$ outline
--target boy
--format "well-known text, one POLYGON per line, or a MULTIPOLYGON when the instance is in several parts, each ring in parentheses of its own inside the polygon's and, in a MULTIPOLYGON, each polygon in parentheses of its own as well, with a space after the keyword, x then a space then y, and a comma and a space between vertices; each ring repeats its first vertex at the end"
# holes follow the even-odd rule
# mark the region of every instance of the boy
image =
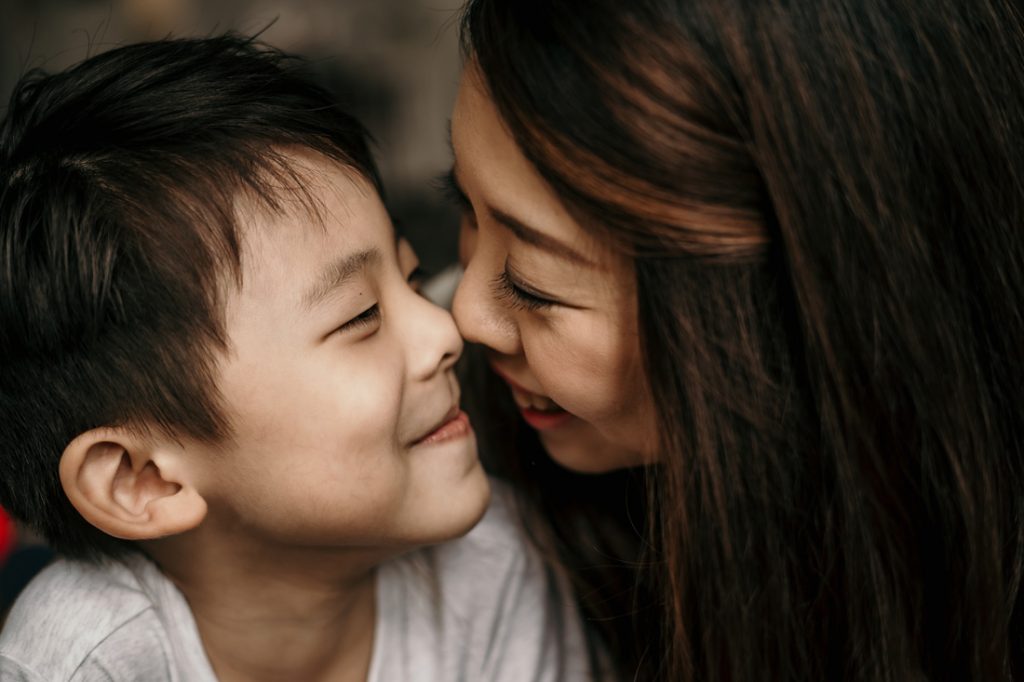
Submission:
POLYGON ((379 196, 380 185, 362 128, 277 52, 230 36, 134 45, 99 55, 60 75, 25 79, 14 92, 0 140, 0 504, 41 531, 65 557, 40 575, 16 603, 0 639, 0 677, 4 680, 567 680, 587 677, 577 616, 560 598, 560 585, 520 540, 501 503, 486 511, 490 494, 451 369, 463 346, 449 315, 418 296, 406 281, 414 265, 398 244, 379 196))

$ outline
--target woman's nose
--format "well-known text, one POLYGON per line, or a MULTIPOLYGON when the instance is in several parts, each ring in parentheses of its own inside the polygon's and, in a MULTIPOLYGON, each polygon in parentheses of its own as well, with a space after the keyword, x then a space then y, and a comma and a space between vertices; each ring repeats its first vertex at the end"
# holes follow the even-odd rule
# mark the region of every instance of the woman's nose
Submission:
POLYGON ((505 355, 517 355, 520 351, 520 343, 517 325, 498 300, 494 299, 488 276, 478 258, 474 257, 469 262, 464 275, 455 293, 452 311, 459 331, 467 341, 487 346, 496 351, 505 355))

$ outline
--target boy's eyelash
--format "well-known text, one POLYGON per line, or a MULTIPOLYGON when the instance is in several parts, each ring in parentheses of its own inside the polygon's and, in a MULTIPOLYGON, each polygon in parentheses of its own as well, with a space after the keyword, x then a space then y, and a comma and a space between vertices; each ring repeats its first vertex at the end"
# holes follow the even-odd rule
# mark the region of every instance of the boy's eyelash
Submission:
POLYGON ((558 304, 554 301, 537 295, 523 288, 512 280, 508 272, 503 270, 492 282, 491 288, 497 298, 504 301, 512 307, 516 309, 535 311, 547 309, 558 304))
POLYGON ((337 332, 345 332, 367 326, 376 322, 380 317, 380 309, 378 304, 375 304, 362 313, 344 324, 338 328, 337 332))
MULTIPOLYGON (((342 325, 335 331, 340 332, 346 332, 365 327, 377 322, 381 316, 379 304, 375 304, 363 312, 342 325)), ((426 277, 426 272, 418 266, 409 275, 407 279, 412 286, 417 287, 426 277)))

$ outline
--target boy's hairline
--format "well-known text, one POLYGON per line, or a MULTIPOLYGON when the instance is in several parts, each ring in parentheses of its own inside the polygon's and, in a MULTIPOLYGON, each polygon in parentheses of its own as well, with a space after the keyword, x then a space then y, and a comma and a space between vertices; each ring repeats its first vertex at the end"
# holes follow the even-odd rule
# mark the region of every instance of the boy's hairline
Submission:
POLYGON ((328 209, 317 195, 318 188, 330 190, 333 185, 325 180, 329 170, 338 170, 351 183, 351 187, 362 195, 376 194, 383 200, 369 171, 362 169, 351 160, 332 157, 311 146, 290 143, 271 146, 267 155, 261 155, 258 174, 261 178, 260 190, 241 182, 233 191, 230 212, 231 228, 238 240, 239 248, 238 258, 229 269, 220 264, 214 274, 219 287, 219 316, 223 323, 224 304, 223 295, 240 290, 243 284, 243 263, 254 229, 265 228, 284 217, 302 217, 322 229, 327 229, 328 209), (273 181, 282 179, 282 174, 294 181, 295 185, 274 186, 273 181), (317 179, 325 179, 321 185, 317 179))

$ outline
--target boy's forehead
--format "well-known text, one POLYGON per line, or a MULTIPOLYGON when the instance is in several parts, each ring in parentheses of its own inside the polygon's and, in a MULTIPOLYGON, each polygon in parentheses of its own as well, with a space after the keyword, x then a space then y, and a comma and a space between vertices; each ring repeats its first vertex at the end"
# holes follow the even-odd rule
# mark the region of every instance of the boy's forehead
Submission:
POLYGON ((310 231, 322 235, 375 219, 381 210, 381 203, 374 187, 360 172, 310 151, 290 151, 265 172, 270 176, 263 178, 259 193, 248 189, 239 193, 235 203, 240 242, 249 248, 268 239, 272 241, 279 237, 296 238, 294 231, 310 231))
POLYGON ((240 224, 264 223, 295 222, 307 223, 312 220, 322 226, 348 222, 367 201, 378 198, 374 187, 360 172, 310 150, 290 149, 275 153, 273 161, 263 170, 259 188, 246 188, 238 194, 235 204, 237 214, 245 221, 240 224))
POLYGON ((290 288, 309 281, 323 264, 345 253, 393 245, 394 235, 387 213, 372 184, 358 172, 314 153, 289 151, 287 161, 289 165, 283 178, 276 178, 275 196, 270 198, 249 195, 239 197, 237 208, 241 254, 241 288, 245 289, 264 281, 266 286, 290 288))

